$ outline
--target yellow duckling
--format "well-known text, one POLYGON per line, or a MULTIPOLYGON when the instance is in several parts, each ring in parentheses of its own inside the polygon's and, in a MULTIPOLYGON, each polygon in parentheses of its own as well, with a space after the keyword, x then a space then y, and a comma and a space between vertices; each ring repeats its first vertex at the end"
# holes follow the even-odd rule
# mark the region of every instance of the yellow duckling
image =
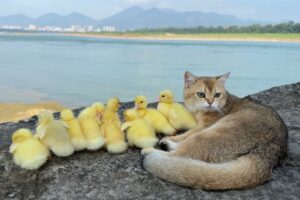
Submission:
POLYGON ((69 135, 67 130, 68 126, 63 121, 55 120, 51 112, 50 112, 46 110, 41 112, 38 115, 38 127, 37 125, 36 132, 35 137, 36 137, 40 138, 43 143, 47 145, 50 149, 56 156, 65 157, 70 155, 74 153, 74 148, 71 143, 69 135))
POLYGON ((30 130, 26 129, 20 129, 13 133, 12 138, 12 143, 10 146, 10 151, 13 155, 13 159, 16 165, 17 165, 24 169, 31 170, 37 169, 43 165, 47 160, 50 155, 50 153, 48 149, 38 138, 34 138, 30 130))
POLYGON ((101 123, 99 119, 99 117, 104 109, 104 105, 100 103, 96 103, 98 104, 94 104, 91 106, 86 108, 82 111, 81 112, 78 117, 80 125, 85 136, 87 141, 87 147, 85 147, 89 150, 97 150, 101 148, 105 143, 105 139, 101 131, 100 127, 101 123))
POLYGON ((148 102, 147 104, 147 100, 145 96, 137 96, 135 99, 135 107, 137 110, 139 116, 143 118, 154 128, 156 132, 161 133, 166 135, 170 135, 174 134, 176 130, 174 129, 168 121, 166 117, 161 113, 155 109, 147 108, 148 102))
POLYGON ((79 123, 78 119, 74 117, 74 116, 73 112, 69 109, 65 109, 60 112, 60 116, 63 121, 68 125, 68 131, 70 138, 71 143, 77 152, 78 151, 85 149, 87 145, 87 142, 79 123))
POLYGON ((109 153, 121 153, 126 151, 128 147, 127 143, 125 141, 125 135, 121 130, 121 129, 119 125, 116 121, 110 121, 105 123, 101 126, 106 142, 106 147, 109 153))
POLYGON ((171 125, 177 130, 187 130, 195 127, 197 124, 195 117, 193 116, 191 112, 187 110, 187 108, 183 105, 179 103, 174 102, 173 97, 173 93, 169 90, 165 90, 160 93, 158 107, 157 105, 157 109, 167 117, 171 125))
POLYGON ((121 122, 118 114, 118 110, 120 105, 120 103, 119 99, 115 97, 108 100, 107 104, 102 116, 102 123, 106 123, 112 121, 116 122, 119 127, 121 126, 121 122))
POLYGON ((101 120, 104 109, 104 105, 102 103, 96 102, 98 103, 93 103, 92 106, 96 111, 96 119, 99 125, 103 124, 102 123, 101 120))
POLYGON ((120 105, 119 99, 115 97, 108 100, 107 104, 105 108, 101 119, 102 123, 102 127, 101 128, 106 140, 106 147, 108 151, 108 152, 115 153, 121 153, 127 150, 128 146, 126 142, 125 141, 125 135, 121 130, 121 122, 118 115, 118 110, 120 105))
POLYGON ((123 115, 126 122, 122 124, 122 129, 123 131, 127 130, 127 138, 129 146, 136 146, 140 148, 145 148, 154 147, 158 141, 154 130, 150 124, 145 120, 141 118, 139 118, 137 111, 134 109, 129 109, 124 111, 123 115))

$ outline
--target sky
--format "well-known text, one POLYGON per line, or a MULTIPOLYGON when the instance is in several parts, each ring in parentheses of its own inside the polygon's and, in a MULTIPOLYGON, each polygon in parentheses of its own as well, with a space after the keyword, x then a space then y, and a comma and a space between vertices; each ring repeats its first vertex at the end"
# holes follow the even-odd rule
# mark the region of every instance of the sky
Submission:
POLYGON ((112 15, 131 6, 137 5, 146 8, 156 7, 161 8, 168 8, 180 11, 192 11, 213 12, 223 14, 229 14, 234 15, 242 19, 248 19, 261 20, 271 22, 277 22, 289 20, 292 20, 296 22, 300 22, 300 0, 0 0, 0 16, 3 16, 15 14, 25 14, 32 17, 37 17, 46 13, 53 12, 65 15, 73 12, 77 12, 96 19, 101 19, 112 15))

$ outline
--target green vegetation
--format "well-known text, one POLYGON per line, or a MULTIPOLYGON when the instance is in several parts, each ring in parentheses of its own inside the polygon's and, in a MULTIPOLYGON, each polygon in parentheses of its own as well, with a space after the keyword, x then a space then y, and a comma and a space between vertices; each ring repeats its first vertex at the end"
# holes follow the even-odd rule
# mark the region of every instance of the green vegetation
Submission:
POLYGON ((171 28, 149 29, 143 29, 131 31, 119 32, 111 32, 89 33, 73 33, 73 35, 97 37, 125 38, 139 39, 143 39, 182 40, 230 40, 261 41, 277 41, 296 42, 300 42, 300 23, 289 22, 273 25, 268 25, 264 26, 258 25, 254 25, 242 27, 237 26, 217 27, 205 27, 183 28, 171 28))
POLYGON ((106 32, 107 33, 101 32, 103 33, 74 33, 70 35, 73 35, 91 37, 99 37, 116 38, 120 38, 129 39, 127 38, 136 39, 148 39, 171 40, 221 40, 252 41, 288 41, 292 42, 295 41, 300 42, 300 34, 280 33, 208 33, 186 34, 163 33, 137 32, 114 32, 110 33, 106 32))
POLYGON ((263 26, 261 25, 239 26, 227 26, 209 27, 205 27, 183 28, 170 28, 150 29, 144 29, 133 31, 130 32, 137 33, 164 33, 185 34, 189 34, 210 33, 300 33, 300 23, 295 23, 291 21, 291 22, 284 23, 273 25, 267 25, 263 26))

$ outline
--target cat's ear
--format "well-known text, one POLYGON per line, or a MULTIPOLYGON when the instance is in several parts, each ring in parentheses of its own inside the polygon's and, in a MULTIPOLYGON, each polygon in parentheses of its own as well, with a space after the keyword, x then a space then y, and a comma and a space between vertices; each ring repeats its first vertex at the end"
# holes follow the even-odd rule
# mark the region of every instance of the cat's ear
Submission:
POLYGON ((184 75, 185 85, 185 87, 189 87, 191 85, 196 81, 197 77, 193 75, 193 74, 188 71, 186 71, 184 75))
POLYGON ((217 77, 217 81, 222 84, 224 84, 227 79, 229 78, 230 74, 230 72, 228 72, 222 75, 217 77))

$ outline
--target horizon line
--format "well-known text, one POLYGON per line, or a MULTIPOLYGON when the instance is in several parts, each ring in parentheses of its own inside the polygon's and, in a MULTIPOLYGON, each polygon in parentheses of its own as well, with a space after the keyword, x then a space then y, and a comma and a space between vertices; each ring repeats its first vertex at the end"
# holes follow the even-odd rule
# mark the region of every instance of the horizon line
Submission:
POLYGON ((160 8, 156 6, 151 7, 147 8, 143 8, 142 6, 135 5, 126 8, 122 10, 118 11, 111 15, 101 18, 98 19, 90 16, 87 14, 80 12, 76 11, 72 11, 64 14, 59 12, 53 11, 47 12, 36 17, 34 17, 28 14, 22 13, 18 13, 0 16, 0 18, 14 16, 19 15, 23 15, 32 19, 37 19, 45 15, 52 14, 58 15, 64 17, 68 16, 72 14, 78 14, 89 18, 97 21, 105 19, 113 16, 124 11, 134 7, 142 9, 144 11, 153 9, 164 10, 170 10, 174 11, 178 13, 197 12, 200 12, 204 14, 215 14, 219 15, 232 16, 237 18, 238 19, 245 20, 258 21, 266 23, 279 23, 291 21, 296 21, 289 19, 284 19, 278 20, 266 21, 262 19, 257 19, 247 18, 237 17, 236 15, 232 14, 223 13, 215 12, 207 12, 199 10, 193 10, 181 11, 171 8, 160 8))

